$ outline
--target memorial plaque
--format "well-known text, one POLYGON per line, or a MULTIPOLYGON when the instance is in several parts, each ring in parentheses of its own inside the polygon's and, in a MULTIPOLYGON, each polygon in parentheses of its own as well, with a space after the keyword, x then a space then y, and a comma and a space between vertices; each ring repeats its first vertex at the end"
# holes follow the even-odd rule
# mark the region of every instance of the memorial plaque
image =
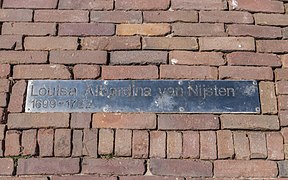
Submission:
POLYGON ((31 80, 28 84, 25 112, 146 112, 169 113, 260 113, 260 105, 258 85, 257 81, 232 81, 220 80, 216 81, 172 80, 94 80, 31 80))

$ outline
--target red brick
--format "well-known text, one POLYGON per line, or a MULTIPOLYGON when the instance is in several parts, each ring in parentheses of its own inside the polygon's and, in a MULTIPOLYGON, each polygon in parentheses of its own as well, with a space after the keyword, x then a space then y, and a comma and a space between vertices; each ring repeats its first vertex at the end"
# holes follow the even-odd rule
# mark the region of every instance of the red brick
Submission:
POLYGON ((55 130, 54 143, 54 155, 60 157, 67 157, 71 155, 71 130, 69 129, 57 129, 55 130))
POLYGON ((217 148, 216 141, 217 141, 216 137, 216 133, 213 131, 201 131, 200 134, 200 159, 217 159, 217 148))
POLYGON ((218 10, 227 9, 227 3, 221 0, 200 0, 202 1, 194 0, 188 0, 190 1, 184 0, 171 0, 171 3, 172 9, 183 10, 192 10, 190 9, 197 10, 218 10))
POLYGON ((151 65, 147 65, 149 66, 102 66, 102 79, 158 79, 158 70, 157 66, 151 65))
POLYGON ((2 34, 23 35, 56 35, 56 23, 4 23, 2 26, 2 34))
POLYGON ((0 140, 4 140, 5 136, 5 132, 6 126, 5 124, 0 124, 0 140))
POLYGON ((266 66, 277 67, 281 66, 281 62, 278 56, 274 54, 257 53, 251 52, 231 52, 233 53, 229 53, 226 57, 228 62, 228 65, 232 65, 249 66, 266 66))
POLYGON ((79 173, 80 170, 79 163, 80 162, 78 158, 32 158, 28 159, 18 159, 17 175, 37 175, 41 174, 53 175, 60 174, 62 175, 67 174, 75 174, 79 173))
POLYGON ((135 130, 134 129, 132 139, 133 137, 132 144, 132 157, 135 158, 148 158, 149 146, 149 135, 148 131, 142 130, 135 130))
POLYGON ((6 131, 5 142, 5 156, 16 156, 20 155, 21 151, 20 142, 20 136, 21 132, 20 131, 10 130, 8 131, 6 131))
POLYGON ((16 65, 18 66, 14 66, 13 77, 15 79, 70 79, 70 74, 67 68, 63 65, 16 65))
POLYGON ((252 67, 234 66, 223 66, 219 67, 219 78, 222 79, 241 79, 260 80, 273 80, 273 72, 271 68, 269 67, 252 67), (261 76, 258 75, 261 74, 261 76))
POLYGON ((268 0, 256 1, 258 0, 249 1, 251 0, 237 0, 236 3, 232 0, 229 0, 228 2, 232 9, 240 10, 244 10, 254 12, 275 12, 282 13, 284 12, 283 3, 278 1, 268 0))
POLYGON ((287 15, 281 14, 264 14, 258 13, 260 14, 254 14, 255 24, 260 25, 264 25, 281 26, 287 26, 288 24, 288 19, 287 15))
POLYGON ((193 131, 184 131, 183 133, 182 131, 183 137, 183 146, 182 157, 185 158, 198 159, 200 156, 200 137, 199 132, 193 131))
POLYGON ((8 110, 10 112, 22 112, 23 110, 24 101, 24 97, 26 90, 26 82, 24 80, 20 80, 15 83, 12 88, 12 95, 11 93, 10 98, 8 110))
POLYGON ((286 54, 287 55, 282 55, 281 58, 282 64, 284 68, 288 68, 288 55, 286 54))
POLYGON ((91 113, 72 113, 71 116, 71 128, 78 128, 76 129, 80 128, 84 129, 85 128, 90 128, 91 121, 92 115, 91 117, 91 113))
POLYGON ((163 131, 150 131, 150 145, 149 154, 150 158, 165 158, 166 156, 166 133, 163 131))
POLYGON ((51 50, 49 59, 50 63, 59 64, 57 63, 64 64, 106 64, 107 62, 107 52, 103 51, 85 51, 79 50, 81 51, 52 51, 51 50))
POLYGON ((220 23, 211 24, 205 23, 174 23, 172 26, 172 31, 175 36, 226 36, 225 30, 224 28, 224 24, 220 23))
POLYGON ((82 49, 95 50, 131 50, 140 49, 141 47, 140 37, 132 36, 134 37, 118 37, 114 36, 112 37, 85 37, 81 39, 81 43, 82 49))
POLYGON ((47 62, 48 52, 42 51, 0 51, 0 63, 19 64, 32 64, 30 63, 36 64, 41 63, 45 63, 47 62))
POLYGON ((53 155, 53 146, 54 134, 54 130, 52 129, 39 129, 38 132, 37 137, 39 149, 39 153, 40 157, 54 156, 53 155))
POLYGON ((169 59, 170 64, 174 64, 195 65, 210 65, 215 66, 224 65, 225 63, 225 61, 223 57, 223 54, 219 52, 201 52, 183 51, 171 51, 169 54, 169 59))
POLYGON ((201 66, 185 66, 165 65, 161 65, 160 68, 160 78, 163 79, 207 79, 217 79, 218 73, 217 68, 213 67, 201 66))
POLYGON ((132 152, 131 153, 132 135, 132 131, 130 130, 123 130, 119 129, 121 130, 116 130, 115 137, 115 155, 118 156, 122 156, 127 157, 131 156, 132 152))
POLYGON ((284 158, 284 151, 283 142, 283 138, 281 134, 282 133, 274 132, 268 132, 270 133, 266 133, 267 147, 268 155, 268 159, 275 160, 283 160, 284 158))
POLYGON ((60 0, 58 8, 61 9, 84 9, 101 10, 109 10, 113 9, 113 0, 60 0))
POLYGON ((111 23, 127 23, 131 24, 136 23, 142 23, 142 15, 140 11, 92 11, 90 17, 92 22, 111 23))
POLYGON ((111 129, 100 129, 99 132, 99 137, 98 154, 101 155, 109 155, 113 154, 114 135, 114 131, 111 129))
POLYGON ((278 118, 277 116, 269 115, 271 116, 263 115, 221 115, 220 117, 221 121, 221 125, 222 129, 239 129, 258 130, 277 130, 279 129, 279 125, 278 118))
POLYGON ((249 160, 250 158, 250 146, 248 136, 246 133, 242 132, 233 132, 234 145, 235 155, 235 159, 249 160))
POLYGON ((263 159, 267 158, 267 149, 265 133, 251 132, 248 133, 248 134, 250 145, 250 153, 251 151, 250 158, 253 159, 263 159))
POLYGON ((217 116, 211 115, 195 115, 175 114, 159 114, 158 117, 158 129, 165 130, 214 130, 219 129, 219 120, 217 116))
POLYGON ((111 53, 110 62, 112 64, 130 64, 134 63, 141 64, 148 64, 146 63, 153 64, 166 64, 167 62, 167 52, 161 51, 117 51, 111 53))
POLYGON ((11 158, 1 158, 0 161, 0 175, 7 175, 9 176, 10 175, 11 177, 14 170, 14 166, 13 159, 11 158))
POLYGON ((282 80, 288 80, 288 68, 283 68, 285 69, 275 69, 275 78, 277 81, 282 80))
POLYGON ((1 43, 0 45, 0 49, 5 50, 22 50, 22 36, 18 35, 0 35, 0 39, 1 43))
POLYGON ((157 0, 159 1, 148 0, 144 1, 140 0, 116 0, 115 3, 115 9, 117 10, 121 9, 119 10, 165 10, 169 8, 170 1, 168 0, 157 0))
POLYGON ((47 180, 47 177, 45 176, 39 176, 35 175, 37 176, 28 176, 14 177, 16 176, 9 177, 5 176, 7 177, 1 177, 2 179, 0 180, 47 180))
POLYGON ((144 22, 153 23, 173 22, 198 22, 198 15, 196 11, 145 11, 144 13, 143 11, 144 22))
POLYGON ((233 158, 234 156, 233 135, 231 131, 225 130, 220 130, 222 131, 217 131, 217 135, 218 151, 218 158, 220 159, 233 158))
POLYGON ((97 158, 98 154, 97 153, 98 147, 97 149, 98 135, 98 130, 96 129, 84 129, 83 144, 83 155, 90 156, 88 157, 93 157, 97 158))
POLYGON ((9 85, 10 83, 8 79, 0 79, 0 91, 1 93, 5 92, 9 92, 9 85))
POLYGON ((36 143, 37 130, 26 130, 22 132, 22 137, 21 144, 22 142, 21 148, 22 146, 22 150, 21 154, 24 155, 35 155, 36 153, 36 145, 37 141, 36 143))
POLYGON ((177 132, 171 131, 172 132, 167 132, 167 158, 178 158, 182 157, 182 134, 181 132, 177 132))
POLYGON ((254 22, 253 15, 247 12, 228 11, 200 11, 199 15, 199 19, 201 23, 205 22, 214 23, 246 23, 250 24, 254 22))
POLYGON ((280 126, 288 126, 288 111, 280 111, 279 114, 280 126))
POLYGON ((278 96, 278 104, 279 110, 288 110, 288 95, 282 95, 278 96))
POLYGON ((81 23, 88 22, 89 20, 89 16, 88 18, 89 13, 88 11, 76 10, 36 10, 34 16, 34 21, 37 22, 83 22, 81 23))
POLYGON ((78 64, 80 65, 75 65, 73 69, 74 78, 77 79, 95 79, 99 77, 100 75, 100 66, 96 65, 86 65, 78 64))
POLYGON ((145 38, 145 36, 142 40, 142 48, 145 49, 167 49, 171 50, 174 49, 178 49, 197 50, 198 48, 198 44, 196 38, 178 37, 149 37, 145 38))
POLYGON ((263 82, 263 81, 259 83, 260 94, 260 98, 261 104, 262 114, 276 114, 277 112, 277 99, 275 94, 275 90, 274 83, 272 82, 263 82))
POLYGON ((24 46, 26 50, 76 50, 78 46, 78 39, 75 37, 26 37, 24 42, 24 46))
POLYGON ((59 0, 28 0, 24 1, 12 0, 4 0, 3 5, 4 8, 20 8, 37 9, 56 8, 58 1, 59 0))
POLYGON ((94 115, 93 113, 92 126, 94 128, 107 128, 128 129, 152 129, 156 128, 156 115, 154 114, 144 113, 146 114, 141 113, 137 114, 135 113, 131 114, 121 113, 95 113, 94 115))
POLYGON ((105 177, 101 176, 101 178, 99 175, 99 177, 96 175, 76 175, 72 176, 52 176, 52 179, 55 180, 117 180, 117 177, 113 177, 103 176, 105 177))
POLYGON ((286 127, 285 127, 281 129, 281 132, 284 139, 284 144, 288 144, 288 128, 286 127))
POLYGON ((255 51, 255 45, 254 38, 250 37, 203 37, 199 39, 200 49, 200 51, 210 51, 214 50, 225 51, 255 51))
POLYGON ((10 73, 10 65, 8 64, 0 64, 0 78, 5 78, 9 77, 10 73))
POLYGON ((83 144, 82 142, 83 138, 83 131, 81 130, 75 130, 74 128, 72 138, 72 151, 71 156, 74 157, 80 157, 82 156, 83 144))
POLYGON ((120 180, 135 180, 133 179, 142 180, 184 180, 184 178, 175 177, 161 176, 149 176, 143 175, 145 176, 124 176, 120 177, 120 180))
POLYGON ((24 21, 22 22, 27 22, 32 21, 33 11, 34 10, 18 9, 0 9, 0 21, 3 22, 15 21, 19 22, 24 21))
POLYGON ((100 36, 107 35, 113 35, 115 32, 115 27, 113 24, 95 23, 65 23, 59 25, 59 30, 58 32, 60 36, 95 36, 102 35, 100 36))
POLYGON ((29 114, 21 113, 15 113, 13 114, 9 114, 8 117, 8 121, 7 123, 8 129, 22 129, 41 128, 62 128, 69 127, 69 114, 65 113, 27 113, 29 114))
POLYGON ((282 37, 281 30, 281 28, 279 27, 262 26, 254 25, 241 25, 231 24, 233 25, 228 25, 227 31, 229 35, 234 36, 251 36, 257 38, 267 38, 271 39, 274 38, 278 38, 282 37))
POLYGON ((288 94, 288 81, 278 81, 276 84, 276 90, 277 94, 288 94))
POLYGON ((277 166, 276 162, 271 161, 259 160, 253 160, 249 161, 243 160, 219 160, 214 162, 214 176, 217 177, 231 177, 235 178, 240 177, 247 177, 251 178, 252 177, 256 178, 262 177, 260 178, 268 177, 266 178, 272 177, 276 177, 278 173, 277 166))
POLYGON ((147 24, 121 24, 117 25, 116 30, 116 34, 120 36, 130 36, 135 35, 152 36, 162 36, 170 33, 171 29, 169 24, 163 23, 159 24, 161 23, 155 24, 149 23, 147 24))
POLYGON ((175 176, 180 176, 199 177, 211 177, 213 176, 212 163, 207 161, 196 161, 192 160, 168 159, 153 159, 151 160, 150 161, 150 169, 153 175, 159 175, 164 176, 162 175, 175 176))
POLYGON ((288 44, 288 40, 260 40, 256 41, 257 50, 260 52, 279 53, 283 53, 288 52, 287 48, 288 44))
POLYGON ((0 93, 0 107, 6 107, 7 105, 7 93, 0 93))

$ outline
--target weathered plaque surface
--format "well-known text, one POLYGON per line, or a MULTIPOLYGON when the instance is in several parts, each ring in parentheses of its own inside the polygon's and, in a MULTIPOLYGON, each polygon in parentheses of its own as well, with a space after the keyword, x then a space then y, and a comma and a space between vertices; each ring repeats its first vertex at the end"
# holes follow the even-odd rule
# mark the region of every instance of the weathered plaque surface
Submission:
POLYGON ((112 80, 108 81, 100 80, 31 80, 28 84, 25 112, 148 112, 171 113, 260 113, 260 106, 258 85, 256 81, 204 81, 182 80, 112 80))

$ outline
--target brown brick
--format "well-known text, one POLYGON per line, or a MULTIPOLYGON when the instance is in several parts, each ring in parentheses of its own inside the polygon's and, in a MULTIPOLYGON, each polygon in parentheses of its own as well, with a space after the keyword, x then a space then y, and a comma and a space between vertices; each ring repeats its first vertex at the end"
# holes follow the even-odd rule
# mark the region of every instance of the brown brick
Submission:
POLYGON ((7 93, 0 93, 0 107, 6 107, 7 105, 7 93))
POLYGON ((18 159, 17 175, 32 175, 43 174, 51 175, 62 174, 60 175, 69 174, 75 174, 79 173, 80 170, 79 163, 80 162, 78 158, 32 158, 28 159, 18 159))
POLYGON ((39 149, 39 153, 40 157, 54 156, 53 155, 53 148, 54 130, 52 129, 39 129, 38 132, 37 137, 39 149))
POLYGON ((20 35, 0 35, 0 42, 1 40, 0 49, 3 50, 22 50, 22 36, 20 35))
POLYGON ((234 156, 233 135, 231 131, 225 130, 220 130, 222 131, 217 131, 217 135, 218 151, 218 158, 220 159, 233 158, 234 156))
POLYGON ((111 23, 127 23, 131 24, 136 23, 142 23, 142 15, 140 11, 92 11, 90 17, 92 22, 111 23))
POLYGON ((277 81, 282 80, 288 80, 288 68, 284 68, 282 69, 275 69, 275 78, 277 81))
POLYGON ((24 2, 25 1, 11 0, 5 0, 3 3, 3 7, 6 8, 22 8, 37 9, 56 8, 58 0, 27 0, 24 2))
POLYGON ((176 22, 198 22, 198 15, 196 11, 145 11, 144 13, 143 11, 144 21, 144 22, 151 23, 176 22))
POLYGON ((228 62, 228 65, 232 65, 249 66, 266 66, 277 67, 281 66, 281 62, 278 56, 274 54, 257 53, 251 52, 231 52, 233 53, 229 53, 226 57, 228 62))
POLYGON ((110 62, 112 64, 130 64, 134 63, 141 64, 148 64, 146 63, 153 64, 166 64, 167 62, 167 52, 161 51, 117 51, 111 53, 110 62))
POLYGON ((198 49, 198 45, 197 40, 196 38, 178 37, 149 37, 145 38, 145 36, 142 40, 143 47, 141 48, 146 49, 166 49, 170 50, 177 49, 196 50, 198 49))
POLYGON ((37 176, 28 176, 14 177, 16 176, 9 177, 5 176, 7 177, 1 177, 2 179, 0 180, 47 180, 47 177, 45 176, 39 176, 35 175, 37 176))
POLYGON ((163 131, 150 131, 150 150, 149 148, 150 153, 149 154, 150 158, 165 158, 166 156, 166 133, 163 131))
POLYGON ((234 36, 251 36, 257 38, 278 38, 282 37, 281 30, 281 28, 279 27, 262 26, 252 25, 241 25, 231 24, 233 25, 228 25, 227 31, 229 35, 234 36))
POLYGON ((100 75, 100 66, 96 65, 87 65, 77 64, 79 65, 75 65, 73 69, 74 78, 77 79, 95 79, 99 77, 100 75))
POLYGON ((110 174, 117 175, 141 175, 145 172, 144 160, 132 159, 91 159, 85 158, 83 159, 82 168, 82 173, 86 174, 89 173, 105 174, 110 175, 110 174))
POLYGON ((233 132, 234 145, 235 155, 235 159, 249 160, 250 158, 250 146, 248 136, 246 133, 242 132, 233 132))
POLYGON ((251 177, 255 178, 260 177, 262 178, 267 177, 267 178, 272 177, 276 177, 278 173, 277 166, 276 162, 271 161, 259 160, 253 160, 249 161, 243 160, 219 160, 214 162, 214 176, 217 177, 229 177, 233 178, 242 177, 247 177, 251 178, 251 177))
POLYGON ((133 137, 132 144, 132 157, 135 158, 148 158, 149 146, 149 135, 148 131, 142 130, 135 130, 134 129, 132 139, 133 137))
POLYGON ((58 8, 61 9, 84 9, 101 10, 109 10, 113 9, 113 0, 60 0, 58 8))
POLYGON ((197 10, 218 10, 227 9, 227 3, 221 0, 212 0, 214 1, 208 0, 200 0, 202 1, 194 0, 188 0, 190 1, 184 0, 171 0, 171 3, 172 9, 183 10, 192 10, 190 9, 197 10))
POLYGON ((158 36, 165 35, 170 33, 170 25, 165 23, 151 24, 147 23, 149 24, 121 24, 117 25, 116 30, 116 34, 122 36, 142 35, 145 36, 158 36))
POLYGON ((2 26, 2 34, 21 35, 55 35, 56 33, 56 24, 54 23, 4 23, 2 26))
POLYGON ((277 112, 277 99, 276 99, 274 83, 272 82, 265 82, 261 81, 259 85, 260 91, 260 95, 261 105, 262 113, 265 114, 276 114, 277 112))
POLYGON ((254 38, 250 37, 203 37, 199 39, 200 49, 202 51, 210 51, 214 50, 225 51, 255 51, 255 45, 254 38))
POLYGON ((85 51, 79 50, 81 51, 52 51, 51 50, 49 59, 50 63, 59 64, 57 63, 64 64, 89 64, 106 64, 107 62, 107 52, 103 51, 85 51))
POLYGON ((74 157, 81 157, 83 153, 82 154, 83 146, 83 141, 82 143, 83 137, 83 131, 81 130, 75 130, 74 128, 72 138, 72 151, 71 156, 74 157))
POLYGON ((135 113, 131 114, 127 113, 95 113, 94 115, 93 113, 92 127, 95 128, 107 128, 128 129, 152 129, 156 128, 156 115, 154 114, 144 113, 146 114, 141 113, 137 114, 135 113))
POLYGON ((15 83, 12 88, 12 95, 11 93, 10 98, 8 110, 10 112, 22 112, 23 110, 24 101, 24 97, 26 90, 26 82, 24 80, 20 80, 15 83))
POLYGON ((149 176, 143 175, 145 176, 124 176, 120 177, 120 180, 135 180, 133 179, 142 180, 184 180, 184 178, 176 177, 160 176, 149 176))
POLYGON ((195 131, 184 131, 183 133, 182 131, 183 137, 183 148, 182 157, 185 158, 198 159, 200 156, 200 137, 199 132, 195 131))
POLYGON ((201 131, 200 134, 200 159, 217 159, 217 155, 216 134, 214 131, 201 131))
POLYGON ((83 22, 88 22, 89 18, 89 16, 88 18, 89 13, 88 11, 76 10, 36 10, 34 16, 34 21, 37 22, 80 22, 85 23, 83 22))
POLYGON ((86 128, 90 128, 91 120, 91 113, 72 113, 71 116, 71 128, 84 128, 82 129, 86 128))
POLYGON ((257 1, 241 0, 235 1, 238 3, 236 4, 234 0, 229 0, 228 2, 232 9, 240 10, 244 10, 254 12, 274 12, 283 13, 284 11, 283 7, 283 3, 278 1, 265 0, 261 1, 257 1))
POLYGON ((250 24, 254 22, 253 15, 247 12, 228 11, 200 11, 199 15, 199 19, 201 23, 205 22, 214 23, 246 23, 250 24))
POLYGON ((283 36, 284 39, 288 39, 288 28, 286 27, 287 28, 282 28, 282 32, 283 36))
POLYGON ((113 154, 114 135, 114 131, 111 129, 100 129, 99 132, 99 139, 98 154, 101 155, 109 155, 113 154))
POLYGON ((132 36, 134 37, 118 37, 114 36, 112 37, 85 37, 81 39, 81 43, 82 49, 95 50, 133 50, 140 49, 141 47, 140 37, 132 36))
POLYGON ((52 179, 55 180, 96 180, 94 179, 99 180, 117 180, 117 177, 101 176, 98 177, 97 175, 76 175, 72 176, 52 176, 52 179))
POLYGON ((10 65, 8 64, 0 64, 0 78, 4 78, 4 79, 10 76, 10 65))
POLYGON ((205 23, 174 23, 172 26, 172 31, 174 35, 179 36, 226 36, 224 26, 224 24, 220 23, 211 24, 205 23))
POLYGON ((12 158, 1 158, 0 161, 0 175, 4 175, 4 176, 8 175, 8 176, 10 175, 11 177, 14 169, 14 165, 13 160, 12 158))
POLYGON ((260 52, 279 53, 283 53, 288 52, 287 48, 288 44, 288 40, 258 40, 256 41, 257 49, 260 52))
POLYGON ((280 126, 288 126, 288 111, 280 111, 279 114, 280 126))
POLYGON ((0 140, 4 140, 5 136, 6 125, 4 124, 0 124, 0 140))
POLYGON ((0 122, 2 123, 6 123, 6 121, 5 112, 3 108, 0 108, 0 122))
POLYGON ((8 131, 6 131, 5 142, 5 156, 16 156, 20 155, 21 151, 20 142, 20 136, 21 132, 20 131, 10 130, 8 131))
POLYGON ((98 130, 96 129, 84 129, 83 144, 83 155, 90 156, 88 157, 93 157, 97 158, 98 154, 97 153, 98 148, 97 150, 98 132, 98 130))
POLYGON ((161 65, 160 68, 160 78, 163 79, 207 79, 217 79, 218 73, 217 68, 213 67, 201 66, 183 66, 165 65, 161 65))
POLYGON ((115 2, 115 9, 117 10, 121 9, 119 10, 165 10, 169 8, 170 1, 168 0, 160 0, 156 1, 150 0, 143 1, 135 0, 118 0, 116 1, 115 2))
POLYGON ((0 9, 0 21, 3 22, 15 21, 20 22, 27 22, 32 21, 33 11, 34 10, 22 9, 0 9))
POLYGON ((258 130, 278 130, 279 128, 278 116, 257 115, 221 115, 220 117, 221 121, 221 125, 222 129, 239 129, 258 130))
POLYGON ((28 64, 35 63, 33 64, 40 63, 45 63, 47 62, 48 52, 42 51, 0 51, 0 63, 19 64, 28 64))
POLYGON ((0 91, 1 93, 5 92, 9 92, 9 85, 10 83, 8 79, 0 79, 0 91))
POLYGON ((60 157, 67 157, 71 155, 71 130, 69 129, 57 129, 55 130, 54 145, 54 155, 60 157))
POLYGON ((65 23, 59 25, 59 30, 58 32, 60 36, 95 36, 102 35, 100 36, 107 35, 113 35, 115 32, 115 27, 113 24, 95 23, 65 23))
POLYGON ((181 132, 177 132, 171 131, 172 132, 167 132, 167 158, 178 158, 182 157, 182 134, 181 132))
POLYGON ((151 65, 147 65, 149 66, 102 66, 102 79, 158 79, 158 70, 157 66, 151 65))
POLYGON ((210 65, 215 66, 224 65, 225 63, 225 61, 223 57, 223 54, 219 52, 201 52, 183 51, 171 51, 169 54, 169 62, 170 64, 197 65, 210 65))
POLYGON ((4 140, 0 140, 0 157, 3 157, 4 153, 4 140))
POLYGON ((76 37, 26 37, 24 42, 24 46, 26 50, 76 50, 78 46, 78 41, 76 37))
POLYGON ((265 133, 251 132, 248 133, 248 134, 250 145, 250 153, 251 151, 250 158, 253 159, 263 159, 267 158, 267 149, 265 133))
POLYGON ((164 176, 162 175, 175 176, 180 176, 199 177, 211 177, 213 176, 212 163, 207 161, 198 161, 190 160, 170 159, 153 159, 151 160, 150 161, 150 169, 153 175, 159 175, 164 176))
POLYGON ((288 94, 288 81, 278 81, 276 84, 276 88, 277 94, 288 94))
POLYGON ((279 110, 288 110, 288 95, 282 95, 278 96, 278 104, 279 110))
POLYGON ((219 67, 219 78, 222 79, 237 79, 264 80, 273 80, 273 72, 271 68, 269 67, 252 67, 234 66, 223 66, 219 67), (258 75, 261 74, 261 76, 258 75))
POLYGON ((287 26, 288 24, 288 19, 287 15, 281 14, 264 14, 258 13, 260 14, 254 14, 255 24, 260 25, 264 25, 281 26, 287 26))
POLYGON ((14 114, 9 114, 8 117, 8 121, 7 123, 8 129, 22 129, 41 128, 62 128, 69 127, 69 114, 65 113, 30 113, 26 114, 20 113, 16 113, 14 114))
POLYGON ((270 133, 266 133, 267 147, 268 155, 268 159, 275 160, 283 160, 284 158, 284 151, 283 142, 283 138, 281 134, 282 133, 274 132, 268 132, 270 133))
POLYGON ((36 153, 36 144, 37 130, 26 130, 22 132, 22 138, 21 142, 22 144, 21 146, 22 150, 21 154, 24 155, 35 155, 36 153))
POLYGON ((288 128, 286 127, 285 127, 281 129, 281 132, 284 139, 284 144, 288 144, 288 128))
POLYGON ((115 137, 115 155, 118 156, 129 156, 127 157, 131 156, 132 152, 131 153, 132 135, 132 131, 130 130, 116 130, 115 137))

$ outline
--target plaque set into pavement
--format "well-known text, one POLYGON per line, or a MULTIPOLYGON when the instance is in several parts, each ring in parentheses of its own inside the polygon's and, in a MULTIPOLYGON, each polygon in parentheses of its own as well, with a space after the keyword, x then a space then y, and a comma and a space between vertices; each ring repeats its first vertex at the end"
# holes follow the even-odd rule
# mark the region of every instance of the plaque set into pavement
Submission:
POLYGON ((29 80, 28 85, 25 111, 28 112, 146 112, 169 113, 260 113, 260 105, 258 85, 257 81, 231 81, 221 80, 213 81, 207 80, 203 81, 191 80, 29 80))

